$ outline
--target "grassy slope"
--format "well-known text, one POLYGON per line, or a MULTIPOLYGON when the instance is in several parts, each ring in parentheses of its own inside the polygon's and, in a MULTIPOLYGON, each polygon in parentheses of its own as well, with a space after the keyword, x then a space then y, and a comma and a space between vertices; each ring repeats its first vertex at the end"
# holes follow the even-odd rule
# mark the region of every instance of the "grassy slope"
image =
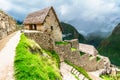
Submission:
POLYGON ((56 59, 56 57, 59 58, 54 51, 52 52, 47 51, 40 48, 41 47, 34 42, 34 41, 27 39, 24 35, 23 33, 21 36, 21 39, 16 49, 16 54, 14 63, 15 73, 15 79, 18 80, 57 80, 55 79, 61 80, 61 76, 59 72, 59 67, 58 69, 59 64, 57 63, 59 63, 59 59, 56 59), (32 54, 30 50, 32 50, 33 53, 32 54))
POLYGON ((120 80, 120 73, 116 73, 118 74, 115 76, 108 75, 104 75, 100 76, 104 79, 102 80, 120 80))

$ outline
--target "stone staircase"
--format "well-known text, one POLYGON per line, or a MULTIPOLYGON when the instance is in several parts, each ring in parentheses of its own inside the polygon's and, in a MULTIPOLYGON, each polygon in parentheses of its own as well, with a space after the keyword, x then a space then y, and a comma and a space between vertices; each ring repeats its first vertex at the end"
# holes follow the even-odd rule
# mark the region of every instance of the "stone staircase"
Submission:
POLYGON ((71 74, 74 74, 77 78, 78 76, 79 80, 88 80, 86 77, 77 70, 71 66, 67 64, 64 62, 62 62, 61 65, 60 70, 63 77, 63 79, 61 80, 78 80, 71 74))
POLYGON ((71 72, 73 74, 79 78, 79 80, 88 80, 84 75, 79 72, 79 71, 72 67, 71 72))

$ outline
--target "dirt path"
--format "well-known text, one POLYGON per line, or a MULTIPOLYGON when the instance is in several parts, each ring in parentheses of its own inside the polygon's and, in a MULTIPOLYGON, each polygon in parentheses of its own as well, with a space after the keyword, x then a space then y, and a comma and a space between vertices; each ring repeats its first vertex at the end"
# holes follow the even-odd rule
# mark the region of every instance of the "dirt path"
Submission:
POLYGON ((0 51, 0 80, 14 80, 13 75, 14 71, 13 67, 14 63, 15 49, 20 39, 20 34, 22 34, 18 31, 19 32, 15 32, 17 33, 13 36, 11 38, 6 44, 4 48, 0 51))
POLYGON ((3 47, 4 49, 4 47, 11 37, 15 35, 17 33, 15 32, 11 34, 4 38, 0 40, 0 51, 1 51, 3 47))

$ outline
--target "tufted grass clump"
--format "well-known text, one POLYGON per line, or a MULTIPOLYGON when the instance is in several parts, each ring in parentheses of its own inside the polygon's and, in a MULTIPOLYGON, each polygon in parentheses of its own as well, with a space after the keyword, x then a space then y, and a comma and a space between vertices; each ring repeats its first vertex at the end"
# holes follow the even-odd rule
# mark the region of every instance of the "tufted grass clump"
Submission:
POLYGON ((82 56, 86 53, 80 51, 80 55, 82 56))
POLYGON ((59 45, 63 44, 66 45, 70 43, 63 41, 59 41, 61 42, 55 42, 55 45, 59 45))
POLYGON ((96 61, 100 61, 101 59, 98 55, 96 58, 96 61))
POLYGON ((50 53, 50 51, 48 55, 47 53, 49 52, 47 52, 43 49, 36 43, 33 40, 27 39, 24 35, 23 33, 21 36, 21 39, 19 43, 16 48, 16 54, 14 62, 14 71, 15 69, 14 77, 15 75, 15 80, 61 80, 61 76, 59 72, 59 68, 58 65, 59 65, 56 60, 56 59, 49 55, 50 53), (31 52, 31 48, 33 51, 35 52, 31 52))
POLYGON ((108 75, 101 75, 101 78, 104 80, 120 80, 120 73, 118 73, 114 76, 108 75))
POLYGON ((73 52, 77 50, 76 48, 72 47, 71 50, 73 52))

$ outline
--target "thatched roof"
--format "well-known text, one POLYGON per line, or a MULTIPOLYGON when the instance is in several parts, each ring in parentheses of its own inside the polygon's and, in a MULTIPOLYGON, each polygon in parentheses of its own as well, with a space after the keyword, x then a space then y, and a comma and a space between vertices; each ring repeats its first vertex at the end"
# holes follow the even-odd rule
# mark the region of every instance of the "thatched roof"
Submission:
POLYGON ((49 11, 52 7, 48 7, 48 8, 43 9, 29 14, 24 21, 24 24, 42 24, 44 21, 49 11))

